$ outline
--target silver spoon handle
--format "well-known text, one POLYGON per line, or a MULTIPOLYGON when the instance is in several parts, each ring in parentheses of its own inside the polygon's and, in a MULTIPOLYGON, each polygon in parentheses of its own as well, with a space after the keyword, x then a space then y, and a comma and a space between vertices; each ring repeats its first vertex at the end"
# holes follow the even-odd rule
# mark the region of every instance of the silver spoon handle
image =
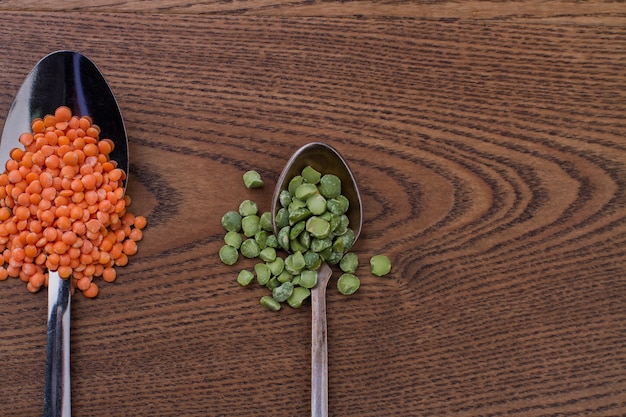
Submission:
POLYGON ((50 271, 49 275, 48 292, 48 319, 47 342, 46 371, 46 379, 44 395, 44 417, 71 417, 70 362, 70 304, 71 300, 70 287, 71 278, 61 279, 56 271, 50 271))
POLYGON ((328 417, 328 356, 327 333, 326 304, 326 286, 333 271, 325 263, 324 266, 318 270, 318 284, 311 290, 312 316, 311 385, 311 413, 312 417, 328 417))

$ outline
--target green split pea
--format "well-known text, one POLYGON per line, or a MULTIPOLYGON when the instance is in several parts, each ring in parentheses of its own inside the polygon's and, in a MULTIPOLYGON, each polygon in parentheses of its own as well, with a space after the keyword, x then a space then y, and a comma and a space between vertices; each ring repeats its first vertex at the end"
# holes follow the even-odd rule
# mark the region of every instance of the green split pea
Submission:
MULTIPOLYGON (((349 295, 354 293, 360 288, 360 279, 355 275, 359 262, 358 256, 350 251, 355 241, 354 231, 350 228, 347 213, 350 201, 341 193, 341 181, 336 175, 323 174, 308 165, 297 175, 289 181, 288 188, 279 194, 280 207, 275 219, 279 232, 276 236, 273 232, 271 212, 260 212, 258 204, 250 199, 242 201, 237 210, 228 211, 221 217, 221 223, 226 232, 219 256, 224 264, 231 265, 237 263, 240 252, 245 258, 261 260, 251 270, 242 269, 237 277, 238 285, 248 286, 256 279, 257 283, 271 291, 271 295, 262 296, 260 303, 270 311, 279 311, 283 302, 294 308, 299 308, 308 297, 318 281, 317 270, 323 262, 338 265, 343 273, 336 282, 340 294, 349 295), (280 249, 290 252, 285 257, 278 254, 280 249)), ((370 260, 373 275, 384 275, 390 271, 390 263, 385 255, 377 255, 370 260)), ((243 177, 246 188, 261 188, 264 184, 257 171, 246 171, 243 177)))

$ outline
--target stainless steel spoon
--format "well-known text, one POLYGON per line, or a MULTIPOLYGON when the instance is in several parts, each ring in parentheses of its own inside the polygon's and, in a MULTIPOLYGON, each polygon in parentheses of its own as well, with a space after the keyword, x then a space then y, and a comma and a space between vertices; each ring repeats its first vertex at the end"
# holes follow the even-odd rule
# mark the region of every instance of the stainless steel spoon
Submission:
MULTIPOLYGON (((359 236, 362 226, 362 207, 360 194, 356 182, 350 169, 345 161, 334 148, 326 144, 318 142, 313 142, 302 147, 294 153, 285 166, 277 182, 272 201, 272 218, 274 233, 278 234, 275 219, 276 214, 280 207, 279 198, 280 192, 288 188, 289 181, 295 176, 300 174, 303 168, 309 166, 324 174, 333 174, 340 178, 342 185, 342 194, 349 199, 349 209, 347 213, 349 224, 355 234, 355 241, 359 236)), ((318 282, 311 292, 312 316, 311 384, 311 417, 328 417, 328 355, 326 309, 326 288, 333 271, 326 262, 318 270, 318 282)))
MULTIPOLYGON (((54 113, 56 108, 62 105, 68 106, 76 116, 89 115, 101 129, 101 138, 110 138, 116 146, 110 155, 127 174, 129 162, 127 137, 124 123, 115 98, 102 74, 94 64, 82 54, 71 51, 57 51, 46 56, 36 64, 21 86, 9 110, 5 123, 0 144, 0 162, 8 161, 11 149, 22 146, 19 141, 20 134, 31 130, 32 119, 54 113)), ((48 316, 46 378, 44 397, 44 417, 71 417, 71 410, 70 363, 69 365, 71 279, 62 280, 56 271, 50 271, 49 275, 48 292, 48 316)), ((122 186, 126 187, 126 180, 122 186)))

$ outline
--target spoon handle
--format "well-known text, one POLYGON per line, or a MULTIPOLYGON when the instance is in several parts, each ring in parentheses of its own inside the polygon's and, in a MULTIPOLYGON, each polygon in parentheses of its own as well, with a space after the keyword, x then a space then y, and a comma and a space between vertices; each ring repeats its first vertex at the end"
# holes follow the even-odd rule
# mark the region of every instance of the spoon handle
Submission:
POLYGON ((48 319, 47 342, 46 373, 46 381, 44 395, 44 417, 71 417, 70 362, 70 305, 71 299, 70 286, 71 278, 61 279, 57 271, 50 271, 48 287, 48 319))
POLYGON ((327 264, 324 264, 318 271, 318 284, 311 290, 312 316, 312 337, 311 390, 311 413, 312 417, 328 417, 328 357, 327 334, 326 303, 326 286, 333 272, 327 264))

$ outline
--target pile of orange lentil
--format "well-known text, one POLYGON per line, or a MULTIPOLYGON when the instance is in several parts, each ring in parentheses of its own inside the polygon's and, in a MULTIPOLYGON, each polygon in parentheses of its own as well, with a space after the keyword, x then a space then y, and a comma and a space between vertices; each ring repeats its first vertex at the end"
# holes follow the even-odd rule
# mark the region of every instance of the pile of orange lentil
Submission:
POLYGON ((13 148, 0 179, 0 281, 9 277, 20 278, 31 293, 48 286, 48 271, 57 271, 61 278, 72 280, 72 294, 78 289, 87 298, 94 298, 100 290, 93 278, 100 277, 106 282, 113 282, 116 278, 115 267, 127 265, 128 257, 137 253, 137 243, 142 237, 142 230, 146 225, 145 217, 132 214, 126 210, 132 200, 124 192, 123 183, 127 174, 108 156, 115 146, 110 139, 100 138, 100 128, 87 116, 75 116, 67 106, 59 106, 53 114, 33 120, 31 126, 32 132, 23 133, 19 139, 24 148, 13 148))

